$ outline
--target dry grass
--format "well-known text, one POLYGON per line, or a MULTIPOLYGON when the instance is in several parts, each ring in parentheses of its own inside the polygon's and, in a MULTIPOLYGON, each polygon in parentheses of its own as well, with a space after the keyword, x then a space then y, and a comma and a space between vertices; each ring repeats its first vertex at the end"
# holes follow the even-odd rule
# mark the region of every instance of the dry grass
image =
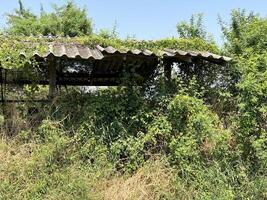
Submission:
MULTIPOLYGON (((134 200, 185 199, 192 199, 192 195, 195 191, 191 191, 181 182, 176 182, 176 176, 175 172, 164 158, 152 160, 148 162, 135 173, 131 176, 123 175, 114 175, 112 168, 104 167, 96 170, 89 168, 82 168, 79 163, 73 164, 59 170, 54 170, 46 165, 46 161, 42 159, 46 157, 46 151, 38 152, 40 148, 40 144, 30 143, 18 143, 15 138, 10 140, 0 139, 0 183, 0 200, 2 192, 2 199, 35 199, 37 194, 42 196, 39 198, 52 199, 71 199, 76 196, 80 199, 107 200, 134 200), (42 183, 48 184, 46 186, 42 187, 42 183), (44 195, 40 189, 45 191, 44 195)), ((48 144, 42 144, 47 146, 48 144)))
MULTIPOLYGON (((175 188, 173 185, 174 175, 170 167, 167 166, 166 162, 159 160, 148 162, 145 166, 141 168, 132 176, 122 176, 124 175, 108 177, 104 176, 99 180, 94 178, 98 176, 95 174, 86 173, 82 175, 78 167, 73 167, 74 171, 71 170, 67 172, 71 178, 67 178, 74 182, 82 180, 87 187, 91 187, 88 191, 88 198, 99 200, 99 199, 106 200, 140 200, 175 199, 175 188), (82 178, 78 180, 77 177, 81 177, 82 178)), ((19 182, 26 182, 19 194, 16 195, 18 199, 26 196, 27 190, 33 190, 35 186, 33 184, 32 180, 27 177, 27 169, 33 158, 31 152, 33 147, 29 144, 21 145, 13 145, 5 141, 0 139, 0 157, 1 161, 0 168, 0 181, 11 181, 15 183, 20 184, 19 182), (16 173, 15 177, 13 177, 12 173, 16 173)), ((66 195, 65 191, 60 192, 60 189, 54 188, 55 191, 50 191, 52 192, 46 195, 47 199, 59 199, 65 195, 66 195)), ((75 185, 75 183, 71 184, 69 181, 70 185, 75 185)), ((10 197, 15 197, 10 194, 10 197)))
POLYGON ((143 167, 138 170, 133 176, 129 177, 124 177, 120 176, 111 178, 113 179, 99 181, 94 188, 96 188, 95 195, 94 199, 113 200, 144 200, 171 199, 175 199, 175 189, 173 185, 174 176, 171 169, 167 167, 165 162, 159 160, 155 161, 152 161, 148 163, 143 167))
POLYGON ((7 175, 9 175, 15 172, 18 173, 19 171, 19 173, 16 178, 21 178, 25 176, 25 172, 27 169, 27 165, 32 158, 31 157, 32 145, 30 144, 18 145, 20 146, 15 147, 15 145, 10 144, 4 140, 0 139, 0 161, 1 159, 0 168, 0 181, 3 181, 8 179, 11 177, 7 175))

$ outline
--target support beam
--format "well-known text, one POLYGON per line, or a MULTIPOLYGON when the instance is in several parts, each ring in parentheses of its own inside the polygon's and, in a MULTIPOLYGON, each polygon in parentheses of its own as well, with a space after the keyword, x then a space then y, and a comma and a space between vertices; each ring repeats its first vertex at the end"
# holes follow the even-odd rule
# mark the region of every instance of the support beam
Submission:
POLYGON ((5 119, 6 110, 5 105, 5 99, 4 97, 5 93, 4 95, 5 91, 5 84, 7 83, 3 82, 6 80, 4 80, 5 78, 3 76, 3 70, 5 75, 6 73, 3 68, 0 68, 0 71, 1 75, 0 73, 1 88, 1 97, 2 109, 3 113, 2 113, 5 119))
MULTIPOLYGON (((19 100, 21 99, 17 99, 11 100, 12 99, 8 99, 3 101, 6 103, 22 103, 37 102, 45 102, 43 103, 49 102, 52 100, 50 99, 36 99, 38 100, 35 99, 31 100, 27 99, 29 100, 25 99, 23 99, 19 100)), ((4 100, 0 100, 0 103, 4 102, 2 101, 4 100)))
POLYGON ((168 62, 164 64, 164 75, 167 81, 169 82, 171 80, 172 72, 172 63, 170 62, 168 62))
POLYGON ((49 59, 49 66, 48 70, 49 74, 49 98, 52 98, 56 96, 56 83, 57 85, 56 76, 56 62, 54 58, 50 58, 52 59, 49 59))

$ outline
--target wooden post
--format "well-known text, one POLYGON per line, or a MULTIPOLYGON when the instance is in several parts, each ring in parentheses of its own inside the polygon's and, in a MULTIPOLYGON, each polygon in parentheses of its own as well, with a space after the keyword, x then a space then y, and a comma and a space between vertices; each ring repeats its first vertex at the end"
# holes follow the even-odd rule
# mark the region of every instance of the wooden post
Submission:
POLYGON ((56 80, 56 63, 54 59, 51 59, 49 62, 49 66, 48 70, 49 74, 49 97, 51 98, 55 97, 56 93, 56 83, 57 85, 56 80))
POLYGON ((5 92, 4 89, 4 84, 5 84, 3 76, 3 71, 2 73, 3 69, 1 68, 0 67, 0 71, 1 75, 0 73, 1 88, 1 96, 2 108, 4 118, 6 113, 5 110, 6 112, 5 108, 5 104, 4 93, 5 92))
POLYGON ((172 63, 171 62, 167 62, 166 64, 165 62, 164 69, 164 75, 167 82, 169 82, 171 80, 172 70, 172 63))

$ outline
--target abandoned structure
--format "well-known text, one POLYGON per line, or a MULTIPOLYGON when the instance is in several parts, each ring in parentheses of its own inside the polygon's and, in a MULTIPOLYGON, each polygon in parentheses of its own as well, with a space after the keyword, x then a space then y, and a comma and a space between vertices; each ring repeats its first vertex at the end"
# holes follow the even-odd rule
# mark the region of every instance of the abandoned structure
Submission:
POLYGON ((224 65, 232 59, 207 52, 187 52, 179 50, 167 49, 161 52, 161 56, 158 56, 149 50, 119 50, 112 47, 103 47, 98 45, 93 48, 79 44, 69 43, 50 42, 48 45, 48 51, 43 53, 36 52, 32 55, 38 63, 38 73, 33 77, 25 76, 22 70, 15 70, 1 69, 1 76, 0 80, 1 84, 12 84, 19 85, 30 84, 34 82, 41 85, 49 85, 49 96, 52 97, 56 94, 56 87, 59 85, 84 86, 115 86, 121 84, 123 77, 125 73, 134 74, 136 83, 141 84, 148 80, 157 68, 160 62, 164 65, 164 73, 167 79, 171 77, 172 66, 176 63, 190 63, 194 65, 200 62, 214 63, 218 65, 224 65))

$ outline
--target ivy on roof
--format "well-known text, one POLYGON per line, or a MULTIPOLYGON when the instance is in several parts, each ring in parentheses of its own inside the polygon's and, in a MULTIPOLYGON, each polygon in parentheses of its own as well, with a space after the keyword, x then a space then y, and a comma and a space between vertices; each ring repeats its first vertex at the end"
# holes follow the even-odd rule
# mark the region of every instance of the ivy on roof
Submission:
POLYGON ((219 49, 214 42, 207 42, 203 40, 198 38, 192 39, 185 39, 169 38, 158 40, 143 40, 127 39, 123 40, 117 38, 109 39, 97 36, 98 35, 71 38, 67 37, 35 37, 13 36, 6 36, 2 35, 0 38, 0 63, 1 67, 6 68, 11 68, 15 67, 17 68, 25 66, 26 63, 33 65, 32 56, 35 51, 46 51, 47 46, 46 43, 50 42, 69 43, 73 43, 87 46, 93 48, 99 45, 104 47, 111 46, 117 49, 123 50, 128 49, 136 49, 143 50, 147 49, 157 54, 159 50, 170 49, 175 49, 197 51, 208 51, 216 54, 220 53, 219 49), (22 51, 25 56, 23 58, 19 55, 22 51))

